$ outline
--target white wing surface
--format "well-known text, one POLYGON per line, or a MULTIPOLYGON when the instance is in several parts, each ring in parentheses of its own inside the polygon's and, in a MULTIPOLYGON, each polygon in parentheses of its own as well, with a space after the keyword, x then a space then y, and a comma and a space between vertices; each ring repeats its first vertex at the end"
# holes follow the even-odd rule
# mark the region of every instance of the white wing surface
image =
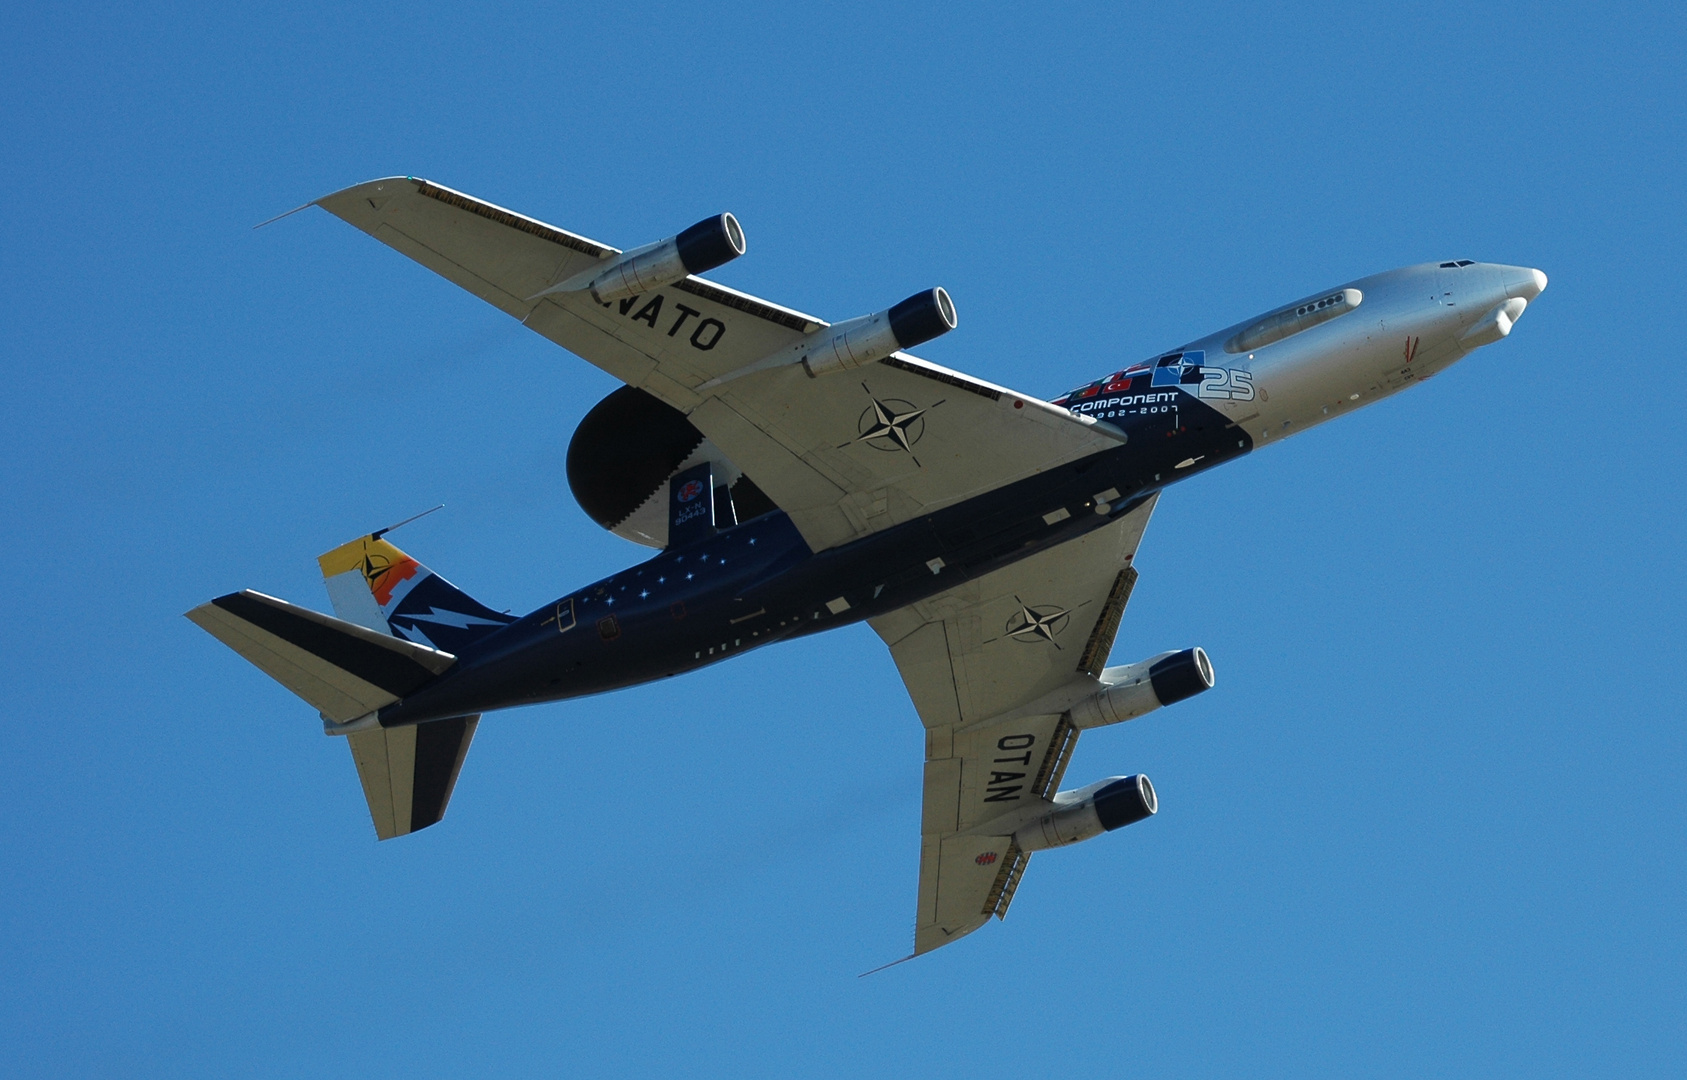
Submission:
POLYGON ((1073 703, 1095 692, 1136 575, 1132 563, 1157 495, 1106 527, 869 623, 887 643, 927 731, 915 953, 927 952, 982 926, 992 914, 1003 918, 1030 856, 1011 844, 1015 829, 1048 811, 1078 736, 1065 714, 1073 703))
POLYGON ((850 372, 811 378, 798 362, 809 348, 825 342, 829 323, 692 276, 636 297, 600 304, 587 292, 540 293, 620 254, 618 250, 418 178, 393 178, 360 185, 317 200, 320 206, 473 293, 628 384, 637 386, 678 409, 791 517, 813 550, 823 550, 1118 444, 1123 436, 1104 424, 902 353, 850 372))

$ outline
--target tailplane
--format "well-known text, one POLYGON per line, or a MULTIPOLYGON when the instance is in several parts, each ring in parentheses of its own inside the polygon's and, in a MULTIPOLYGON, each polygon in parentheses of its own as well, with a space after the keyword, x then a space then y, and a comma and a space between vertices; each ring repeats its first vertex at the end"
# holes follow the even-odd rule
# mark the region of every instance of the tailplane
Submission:
POLYGON ((480 639, 515 620, 511 616, 490 610, 388 542, 377 532, 336 548, 319 558, 337 619, 250 590, 220 597, 187 613, 189 618, 319 710, 329 734, 346 735, 378 838, 388 839, 431 826, 443 817, 480 716, 462 716, 389 729, 378 725, 377 711, 439 677, 480 639))
POLYGON ((217 598, 188 612, 186 616, 320 711, 330 734, 346 734, 378 838, 384 840, 425 828, 442 818, 480 717, 471 715, 394 728, 379 727, 377 711, 441 675, 457 661, 453 655, 396 637, 382 623, 368 627, 305 609, 249 590, 217 598))
POLYGON ((386 840, 431 826, 442 819, 480 716, 473 715, 392 728, 381 728, 351 733, 347 738, 379 841, 386 840))
POLYGON ((339 618, 373 628, 387 630, 397 637, 461 656, 488 634, 516 620, 512 616, 489 609, 386 540, 379 531, 338 547, 318 558, 331 601, 339 618))
POLYGON ((374 724, 374 713, 438 677, 457 661, 454 655, 321 614, 249 589, 207 602, 186 613, 187 617, 317 709, 329 725, 374 724))

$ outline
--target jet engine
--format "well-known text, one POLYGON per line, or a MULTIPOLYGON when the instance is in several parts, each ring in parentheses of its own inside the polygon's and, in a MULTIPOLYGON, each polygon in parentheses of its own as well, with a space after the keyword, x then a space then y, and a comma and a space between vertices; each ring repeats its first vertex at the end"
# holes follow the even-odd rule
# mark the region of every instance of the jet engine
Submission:
POLYGON ((1212 663, 1203 649, 1197 647, 1176 652, 1166 652, 1131 665, 1104 669, 1101 676, 1103 687, 1098 693, 1074 705, 1069 714, 1072 725, 1081 730, 1127 721, 1208 690, 1216 683, 1212 663))
POLYGON ((1012 838, 1022 851, 1030 852, 1076 843, 1139 821, 1157 812, 1157 795, 1146 774, 1126 777, 1110 777, 1076 790, 1057 793, 1053 800, 1055 810, 1017 830, 1012 838))
POLYGON ((800 362, 811 378, 851 369, 883 359, 899 349, 911 348, 953 330, 958 324, 953 302, 946 290, 940 287, 913 295, 889 309, 833 325, 825 342, 807 351, 800 362))
POLYGON ((729 212, 699 222, 673 237, 621 254, 607 267, 597 266, 547 289, 538 295, 587 291, 601 304, 633 296, 715 268, 744 254, 746 247, 744 233, 736 218, 729 212))

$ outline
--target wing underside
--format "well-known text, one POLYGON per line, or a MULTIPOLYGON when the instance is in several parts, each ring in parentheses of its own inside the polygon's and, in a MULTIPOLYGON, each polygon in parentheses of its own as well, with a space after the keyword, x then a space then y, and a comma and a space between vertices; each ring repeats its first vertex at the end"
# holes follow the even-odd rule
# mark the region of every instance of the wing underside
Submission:
POLYGON ((1136 575, 1132 562, 1157 498, 1152 497, 1099 530, 870 623, 888 644, 927 731, 915 954, 937 948, 1006 913, 1030 856, 1012 843, 1014 831, 1049 810, 1078 737, 1066 714, 1072 704, 1095 691, 1136 575))
POLYGON ((816 552, 918 517, 988 490, 1118 445, 1119 432, 1039 400, 899 352, 850 372, 814 378, 799 363, 808 350, 830 341, 824 321, 693 276, 630 298, 601 303, 585 292, 542 293, 619 254, 619 250, 426 181, 392 177, 324 196, 319 205, 488 302, 607 372, 676 408, 790 517, 816 552))

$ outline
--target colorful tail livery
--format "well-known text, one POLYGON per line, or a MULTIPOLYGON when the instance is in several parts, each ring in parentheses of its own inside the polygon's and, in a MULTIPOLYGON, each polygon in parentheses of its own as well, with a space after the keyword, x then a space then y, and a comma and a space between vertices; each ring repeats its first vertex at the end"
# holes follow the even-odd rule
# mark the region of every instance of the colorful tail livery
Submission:
POLYGON ((512 616, 489 609, 386 540, 379 531, 344 544, 318 558, 334 610, 343 619, 376 629, 387 629, 397 637, 459 655, 471 650, 474 644, 489 633, 516 620, 512 616))

